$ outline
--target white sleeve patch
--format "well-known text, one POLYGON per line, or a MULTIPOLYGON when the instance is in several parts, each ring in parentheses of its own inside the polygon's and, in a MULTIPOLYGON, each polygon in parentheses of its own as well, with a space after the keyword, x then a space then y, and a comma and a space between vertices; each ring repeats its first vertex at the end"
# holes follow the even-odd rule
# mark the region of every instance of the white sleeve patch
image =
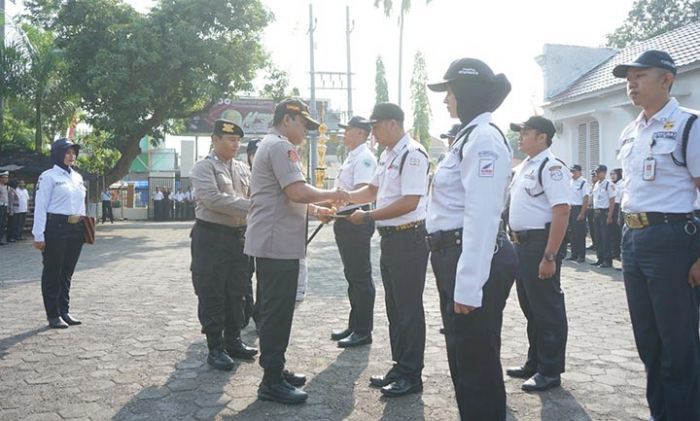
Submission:
POLYGON ((493 177, 495 172, 495 159, 479 159, 479 177, 493 177))

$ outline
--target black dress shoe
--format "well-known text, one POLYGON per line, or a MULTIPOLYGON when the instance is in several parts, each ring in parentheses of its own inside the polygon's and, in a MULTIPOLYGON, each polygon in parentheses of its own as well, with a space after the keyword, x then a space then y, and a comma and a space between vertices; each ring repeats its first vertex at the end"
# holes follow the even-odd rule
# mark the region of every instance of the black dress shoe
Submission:
POLYGON ((356 332, 354 332, 345 338, 338 341, 337 345, 341 348, 346 348, 359 346, 373 343, 372 342, 372 338, 371 333, 365 334, 359 334, 356 332))
POLYGON ((398 397, 414 393, 422 392, 423 388, 422 379, 411 379, 402 376, 402 377, 386 386, 382 387, 381 392, 383 396, 390 397, 398 397))
POLYGON ((611 268, 612 266, 613 265, 609 262, 605 262, 599 265, 600 268, 611 268))
POLYGON ((338 341, 347 337, 351 335, 354 332, 349 328, 346 329, 341 331, 333 331, 331 335, 331 339, 334 341, 338 341))
POLYGON ((272 401, 291 405, 300 404, 306 401, 308 397, 307 393, 295 387, 284 381, 270 385, 263 383, 261 383, 258 389, 258 398, 267 401, 272 401))
POLYGON ((445 334, 445 330, 444 327, 439 329, 439 333, 443 335, 445 334))
POLYGON ((57 317, 53 318, 48 318, 49 327, 53 329, 65 329, 69 327, 69 325, 64 322, 61 318, 57 317))
POLYGON ((302 374, 295 373, 291 371, 284 369, 282 375, 284 381, 295 387, 299 387, 303 386, 306 382, 306 376, 302 374))
POLYGON ((253 359, 258 352, 258 349, 247 345, 239 338, 231 341, 226 341, 225 350, 228 355, 232 358, 246 359, 247 360, 253 359))
POLYGON ((385 375, 378 375, 370 377, 370 386, 381 388, 386 386, 399 379, 400 377, 399 373, 396 370, 392 369, 385 375))
POLYGON ((595 262, 591 262, 590 264, 594 266, 599 266, 604 263, 601 261, 597 261, 595 262))
POLYGON ((536 374, 536 370, 523 366, 519 367, 511 367, 506 369, 506 374, 510 377, 528 379, 536 374))
POLYGON ((81 321, 75 318, 71 315, 68 313, 66 313, 60 316, 62 320, 69 325, 73 326, 74 325, 81 325, 82 323, 81 321))
POLYGON ((578 263, 583 263, 585 262, 585 258, 583 257, 579 258, 577 260, 578 263))
POLYGON ((577 260, 577 257, 575 256, 572 256, 568 257, 564 260, 571 261, 577 260))
POLYGON ((534 392, 544 391, 561 385, 561 380, 559 376, 551 377, 545 376, 539 373, 537 373, 521 385, 521 390, 528 391, 536 391, 534 392))
POLYGON ((232 370, 235 366, 235 363, 227 353, 220 349, 210 349, 207 359, 207 363, 214 368, 219 370, 228 371, 232 370))

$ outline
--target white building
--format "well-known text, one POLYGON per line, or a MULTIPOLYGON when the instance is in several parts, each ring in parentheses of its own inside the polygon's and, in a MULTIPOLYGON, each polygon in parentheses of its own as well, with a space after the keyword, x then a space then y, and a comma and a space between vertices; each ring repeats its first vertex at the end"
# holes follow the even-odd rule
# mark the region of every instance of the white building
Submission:
POLYGON ((654 49, 667 51, 675 61, 678 71, 671 93, 684 107, 700 109, 700 21, 619 50, 600 48, 546 44, 542 55, 535 59, 541 67, 544 79, 544 115, 555 122, 557 133, 552 150, 569 165, 579 164, 585 169, 590 169, 602 163, 611 168, 619 167, 621 163, 616 159, 619 136, 623 128, 640 113, 640 109, 633 107, 627 97, 625 80, 613 77, 612 70, 616 65, 633 61, 644 51, 654 49))

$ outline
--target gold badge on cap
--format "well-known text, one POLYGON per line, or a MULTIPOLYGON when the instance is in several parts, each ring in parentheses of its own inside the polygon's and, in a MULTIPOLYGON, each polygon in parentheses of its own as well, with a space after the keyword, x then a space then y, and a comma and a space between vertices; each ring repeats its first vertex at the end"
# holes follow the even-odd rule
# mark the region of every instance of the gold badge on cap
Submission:
POLYGON ((235 133, 234 126, 233 124, 227 123, 223 123, 222 128, 222 132, 229 133, 235 133))

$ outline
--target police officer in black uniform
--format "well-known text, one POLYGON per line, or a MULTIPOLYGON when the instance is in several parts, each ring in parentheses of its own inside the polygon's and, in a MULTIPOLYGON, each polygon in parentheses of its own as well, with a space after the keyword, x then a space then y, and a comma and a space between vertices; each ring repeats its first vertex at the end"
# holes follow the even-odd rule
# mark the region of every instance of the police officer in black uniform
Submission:
POLYGON ((197 193, 197 201, 195 211, 196 221, 191 233, 192 279, 199 303, 198 311, 202 332, 206 334, 209 351, 207 362, 216 369, 231 370, 234 366, 233 358, 251 359, 257 354, 257 349, 247 346, 240 338, 241 327, 244 323, 243 297, 246 293, 250 278, 248 257, 243 252, 246 218, 250 202, 247 197, 249 188, 249 170, 247 165, 234 159, 240 146, 243 130, 232 121, 216 120, 212 136, 213 148, 208 157, 196 163, 191 172, 190 178, 197 193))

